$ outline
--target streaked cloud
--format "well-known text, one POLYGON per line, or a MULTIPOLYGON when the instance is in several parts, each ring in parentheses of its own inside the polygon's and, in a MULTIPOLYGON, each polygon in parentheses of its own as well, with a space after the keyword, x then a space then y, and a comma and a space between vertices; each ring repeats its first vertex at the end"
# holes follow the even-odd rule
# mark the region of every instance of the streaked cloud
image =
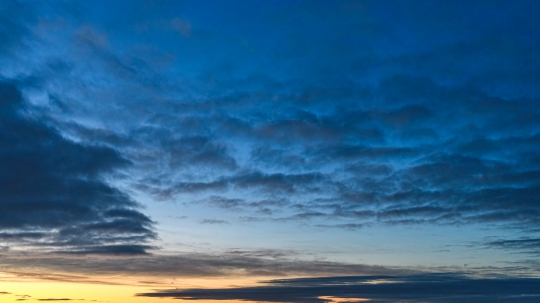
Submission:
POLYGON ((479 278, 470 278, 454 274, 429 274, 412 276, 364 276, 305 278, 267 281, 260 286, 222 289, 189 289, 157 291, 153 293, 142 293, 137 296, 198 300, 236 300, 262 302, 327 302, 327 298, 351 300, 367 300, 371 302, 394 302, 398 301, 417 302, 524 302, 536 302, 540 296, 540 281, 536 279, 498 278, 491 279, 479 278))

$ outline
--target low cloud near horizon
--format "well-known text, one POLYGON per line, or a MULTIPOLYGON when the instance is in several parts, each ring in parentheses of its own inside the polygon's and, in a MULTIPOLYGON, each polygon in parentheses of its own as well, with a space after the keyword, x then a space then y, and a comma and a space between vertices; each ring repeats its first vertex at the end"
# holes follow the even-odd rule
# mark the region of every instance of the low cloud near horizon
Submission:
POLYGON ((409 276, 363 276, 303 278, 295 279, 266 281, 259 286, 249 287, 238 287, 219 289, 199 289, 167 290, 150 293, 141 293, 136 296, 149 297, 171 298, 189 300, 236 300, 256 302, 320 303, 327 302, 340 302, 340 299, 354 302, 364 300, 371 302, 386 302, 437 303, 480 303, 505 302, 528 303, 538 302, 540 298, 540 279, 510 278, 471 278, 454 274, 426 274, 409 276))

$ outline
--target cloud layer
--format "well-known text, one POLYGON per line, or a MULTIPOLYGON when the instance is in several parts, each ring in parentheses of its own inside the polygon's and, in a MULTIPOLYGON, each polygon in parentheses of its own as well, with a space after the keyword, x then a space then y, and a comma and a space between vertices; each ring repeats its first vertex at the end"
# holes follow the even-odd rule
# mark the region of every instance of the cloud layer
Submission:
POLYGON ((222 289, 198 289, 170 290, 139 294, 137 296, 170 298, 196 300, 238 300, 260 302, 303 302, 340 302, 339 299, 358 300, 366 299, 370 302, 394 302, 398 301, 415 302, 442 302, 446 303, 461 302, 518 302, 523 303, 536 302, 540 296, 539 287, 540 283, 539 279, 477 279, 451 274, 429 274, 427 275, 405 276, 323 277, 319 278, 307 278, 269 281, 260 286, 222 289))
POLYGON ((138 204, 125 194, 108 184, 105 180, 104 174, 113 172, 114 169, 130 164, 118 152, 105 146, 80 144, 65 138, 56 130, 30 113, 21 95, 16 86, 7 82, 0 82, 0 142, 2 149, 0 156, 0 190, 2 194, 0 201, 0 241, 8 243, 17 247, 69 253, 88 253, 137 254, 143 253, 150 247, 141 244, 156 237, 150 219, 137 210, 138 204))
POLYGON ((297 222, 314 229, 355 230, 372 227, 405 226, 465 226, 476 229, 519 232, 529 237, 481 243, 478 247, 502 250, 517 249, 536 252, 540 220, 540 90, 539 4, 528 1, 458 1, 434 4, 423 1, 336 1, 245 3, 233 7, 202 1, 166 2, 142 1, 126 12, 124 3, 56 3, 29 6, 17 1, 2 1, 0 12, 0 79, 0 138, 2 145, 0 156, 0 240, 13 249, 36 249, 73 254, 145 254, 157 237, 153 223, 135 200, 159 208, 173 201, 191 210, 201 229, 276 222, 293 228, 297 222))

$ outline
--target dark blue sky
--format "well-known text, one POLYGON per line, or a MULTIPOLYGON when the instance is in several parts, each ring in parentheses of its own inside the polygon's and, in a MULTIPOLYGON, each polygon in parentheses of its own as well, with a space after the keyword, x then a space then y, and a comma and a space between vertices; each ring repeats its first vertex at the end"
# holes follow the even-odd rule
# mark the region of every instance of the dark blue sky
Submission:
MULTIPOLYGON (((467 271, 518 276, 539 275, 540 231, 540 47, 540 4, 535 1, 226 1, 4 1, 0 2, 0 252, 5 250, 5 267, 25 267, 18 254, 35 252, 38 265, 60 271, 75 269, 40 255, 76 255, 81 258, 113 255, 167 260, 192 259, 196 275, 227 275, 229 270, 243 270, 248 275, 317 275, 374 274, 370 266, 380 266, 380 271, 467 271), (260 264, 271 264, 267 270, 255 271, 260 264), (324 270, 318 262, 333 264, 324 270)), ((152 267, 141 261, 141 272, 174 275, 166 266, 152 267)), ((136 273, 102 259, 100 270, 136 273)))

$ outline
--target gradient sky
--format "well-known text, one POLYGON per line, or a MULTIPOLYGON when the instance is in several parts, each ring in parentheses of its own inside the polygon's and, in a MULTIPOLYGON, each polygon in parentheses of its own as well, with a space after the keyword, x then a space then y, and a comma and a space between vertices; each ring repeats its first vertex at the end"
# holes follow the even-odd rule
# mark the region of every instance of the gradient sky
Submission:
POLYGON ((0 301, 176 302, 180 299, 302 303, 341 302, 539 302, 540 296, 540 21, 540 1, 412 1, 315 1, 157 1, 147 0, 83 1, 0 1, 0 301))

